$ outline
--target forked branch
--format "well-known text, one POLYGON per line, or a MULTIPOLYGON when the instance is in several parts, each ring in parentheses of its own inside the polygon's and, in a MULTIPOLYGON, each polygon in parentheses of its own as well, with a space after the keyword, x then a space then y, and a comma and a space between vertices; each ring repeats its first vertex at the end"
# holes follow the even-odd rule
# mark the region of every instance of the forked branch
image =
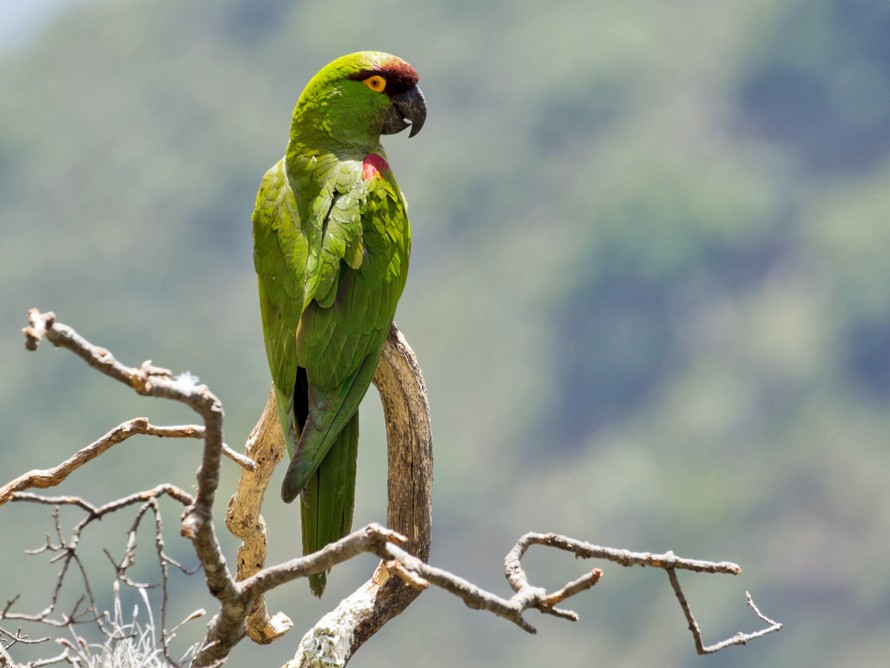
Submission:
MULTIPOLYGON (((535 630, 522 616, 529 609, 575 621, 576 613, 557 607, 563 601, 594 586, 604 574, 600 568, 589 570, 552 593, 530 584, 520 562, 532 544, 565 550, 580 558, 611 561, 624 566, 644 566, 665 570, 692 632, 696 650, 703 655, 780 630, 781 625, 762 615, 748 595, 748 604, 768 627, 706 646, 678 580, 677 571, 738 574, 741 570, 737 564, 678 558, 671 551, 663 554, 637 553, 595 545, 555 534, 529 533, 520 538, 505 559, 505 574, 514 593, 508 599, 485 591, 458 576, 425 563, 430 552, 432 452, 426 391, 417 361, 400 332, 393 326, 374 379, 383 402, 388 438, 388 529, 372 523, 313 554, 271 566, 265 566, 265 524, 260 512, 270 473, 284 452, 271 402, 249 438, 246 456, 234 453, 222 441, 222 405, 209 389, 187 372, 175 377, 170 372, 146 362, 138 368, 122 365, 106 350, 91 344, 69 327, 56 322, 54 314, 30 311, 25 346, 34 351, 42 338, 72 351, 93 367, 143 395, 176 400, 194 409, 204 425, 154 426, 144 417, 127 421, 52 469, 31 471, 0 487, 0 506, 8 500, 53 505, 58 542, 48 540, 44 549, 64 552, 69 563, 79 567, 76 546, 82 528, 103 515, 137 504, 139 508, 123 560, 113 561, 120 581, 126 581, 139 519, 150 510, 156 517, 156 549, 164 574, 168 563, 179 567, 165 554, 157 498, 165 494, 186 506, 180 532, 192 542, 210 592, 220 603, 204 640, 192 657, 191 666, 219 666, 246 633, 257 642, 274 641, 290 628, 290 620, 281 613, 269 617, 262 596, 277 586, 329 569, 366 551, 382 559, 371 578, 305 634, 290 666, 344 665, 359 647, 431 584, 458 596, 468 607, 490 611, 531 633, 535 630), (57 485, 72 472, 134 434, 203 439, 204 446, 194 497, 173 485, 162 485, 98 507, 78 497, 42 497, 23 490, 57 485), (239 553, 237 575, 231 573, 218 543, 211 510, 219 480, 220 459, 225 453, 242 467, 242 479, 227 512, 227 525, 244 542, 239 553), (87 516, 64 541, 57 507, 76 506, 87 516)), ((25 639, 0 627, 0 663, 6 660, 10 646, 25 639)), ((29 619, 13 611, 14 598, 0 612, 0 620, 29 619)), ((83 612, 77 608, 61 618, 62 626, 83 612)), ((49 613, 37 621, 52 623, 49 613)))

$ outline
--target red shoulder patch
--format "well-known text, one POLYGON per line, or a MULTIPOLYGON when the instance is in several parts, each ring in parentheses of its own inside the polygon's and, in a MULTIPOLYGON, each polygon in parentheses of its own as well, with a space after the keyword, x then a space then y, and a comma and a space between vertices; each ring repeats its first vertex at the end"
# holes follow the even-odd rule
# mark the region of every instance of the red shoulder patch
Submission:
POLYGON ((367 155, 362 164, 362 175, 365 180, 369 180, 379 175, 380 171, 389 170, 389 166, 385 159, 379 155, 371 153, 367 155))

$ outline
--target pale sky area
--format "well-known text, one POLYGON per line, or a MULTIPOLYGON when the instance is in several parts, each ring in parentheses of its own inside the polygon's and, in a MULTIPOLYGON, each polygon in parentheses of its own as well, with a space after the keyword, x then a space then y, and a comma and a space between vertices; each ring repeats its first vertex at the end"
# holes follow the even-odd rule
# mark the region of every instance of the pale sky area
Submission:
POLYGON ((0 53, 7 51, 26 42, 40 27, 47 19, 51 17, 62 7, 73 4, 79 0, 0 0, 0 53))

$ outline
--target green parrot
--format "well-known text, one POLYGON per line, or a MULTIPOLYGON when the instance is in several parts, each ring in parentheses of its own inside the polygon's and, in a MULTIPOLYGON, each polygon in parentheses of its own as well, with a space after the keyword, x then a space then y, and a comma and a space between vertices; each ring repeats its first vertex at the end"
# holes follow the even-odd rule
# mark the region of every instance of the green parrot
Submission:
MULTIPOLYGON (((410 229, 404 200, 379 141, 382 134, 395 134, 409 127, 413 137, 425 122, 426 107, 415 70, 402 59, 380 52, 360 52, 341 57, 320 70, 307 85, 296 103, 286 155, 262 178, 253 215, 254 261, 258 279, 263 332, 282 432, 291 458, 280 490, 285 503, 301 496, 303 554, 312 553, 349 533, 352 522, 358 437, 358 407, 372 380, 406 280, 410 249, 410 229)), ((326 575, 310 576, 311 591, 319 597, 324 590, 326 575)))

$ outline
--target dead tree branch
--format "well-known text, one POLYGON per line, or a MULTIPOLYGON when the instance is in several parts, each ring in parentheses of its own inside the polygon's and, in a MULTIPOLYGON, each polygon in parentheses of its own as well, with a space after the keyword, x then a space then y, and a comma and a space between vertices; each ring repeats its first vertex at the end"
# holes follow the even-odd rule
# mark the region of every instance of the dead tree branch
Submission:
MULTIPOLYGON (((30 326, 24 329, 27 350, 36 350, 38 343, 45 338, 55 346, 70 350, 100 372, 127 385, 141 395, 178 401, 192 408, 203 420, 203 457, 197 476, 197 491, 181 522, 181 534, 191 540, 202 566, 209 591, 222 603, 222 610, 211 623, 213 647, 226 646, 226 653, 241 638, 243 617, 227 609, 226 603, 233 602, 236 611, 240 606, 240 592, 228 569, 217 538, 212 520, 212 508, 219 481, 220 460, 223 452, 222 405, 206 386, 199 384, 198 379, 187 372, 174 377, 170 371, 145 362, 138 368, 128 367, 118 362, 108 350, 92 344, 66 325, 57 323, 54 314, 31 309, 29 313, 30 326), (230 640, 226 643, 219 643, 220 633, 230 640)), ((199 662, 203 655, 199 652, 194 665, 211 665, 218 657, 207 663, 199 662)))
MULTIPOLYGON (((284 455, 285 449, 277 414, 274 396, 271 391, 260 419, 247 438, 245 454, 257 463, 253 470, 243 470, 235 493, 230 499, 226 514, 226 525, 230 532, 243 541, 238 550, 236 580, 242 581, 254 575, 262 569, 266 562, 267 550, 266 525, 261 513, 262 504, 267 486, 275 467, 284 455)), ((264 597, 260 595, 255 600, 246 620, 246 634, 253 641, 260 644, 270 643, 289 631, 293 624, 286 614, 279 612, 270 617, 265 605, 264 597)))
POLYGON ((171 438, 204 438, 204 428, 196 425, 187 425, 171 427, 159 427, 150 424, 147 418, 139 417, 122 423, 91 444, 82 449, 66 461, 48 470, 39 469, 30 471, 9 482, 0 487, 0 507, 8 501, 13 492, 34 488, 48 488, 56 486, 66 479, 72 472, 99 456, 115 445, 137 434, 143 434, 171 438))
MULTIPOLYGON (((374 378, 383 406, 388 442, 387 526, 404 537, 400 554, 425 561, 429 557, 432 516, 432 440, 427 392, 416 357, 397 327, 393 325, 374 378)), ((420 593, 390 553, 376 552, 384 559, 367 582, 360 587, 306 633, 291 664, 305 666, 338 662, 343 666, 359 647, 385 624, 403 611, 420 593), (337 635, 336 642, 330 642, 333 635, 337 635)), ((248 478, 260 485, 259 494, 241 499, 241 484, 229 507, 249 505, 251 517, 257 516, 268 477, 258 480, 259 476, 250 472, 242 472, 242 486, 248 478)), ((262 431, 261 425, 274 423, 272 438, 262 442, 280 458, 284 449, 271 398, 254 432, 262 431)), ((263 638, 274 639, 277 629, 287 630, 290 621, 281 613, 269 619, 264 607, 257 613, 263 638)), ((252 526, 261 532, 262 524, 254 522, 252 526)), ((253 540, 265 542, 264 536, 253 540)))
MULTIPOLYGON (((165 495, 185 506, 180 532, 192 542, 210 592, 220 605, 191 661, 191 666, 219 666, 245 634, 258 642, 270 642, 288 629, 291 621, 281 612, 270 618, 263 602, 264 594, 281 585, 328 569, 367 551, 382 559, 370 580, 343 601, 304 635, 290 666, 344 665, 359 647, 431 584, 454 594, 472 608, 490 611, 533 633, 534 629, 522 616, 529 609, 575 621, 575 612, 556 607, 559 603, 594 586, 604 573, 596 567, 551 593, 530 583, 521 566, 522 557, 533 544, 568 551, 577 557, 608 560, 626 567, 634 565, 665 569, 692 633, 698 653, 711 653, 779 630, 781 625, 763 616, 748 596, 748 604, 768 627, 754 633, 741 634, 707 647, 677 579, 676 571, 739 574, 738 565, 679 558, 670 552, 662 554, 638 553, 602 547, 554 534, 529 533, 520 538, 505 559, 505 574, 514 594, 508 599, 485 591, 458 576, 425 563, 430 555, 432 451, 427 395, 416 358, 399 331, 393 326, 374 379, 381 396, 387 426, 389 470, 387 528, 372 523, 313 554, 267 567, 265 525, 260 513, 268 479, 284 451, 273 406, 269 402, 247 443, 247 455, 229 454, 242 468, 242 478, 227 511, 227 525, 242 540, 236 576, 230 572, 215 533, 212 508, 219 480, 220 459, 226 450, 222 433, 223 409, 217 398, 189 372, 177 376, 146 361, 139 369, 121 364, 105 349, 93 345, 50 314, 30 311, 25 346, 34 351, 42 338, 72 351, 94 368, 134 389, 138 394, 178 401, 194 409, 204 424, 158 428, 143 418, 130 419, 53 469, 32 471, 0 487, 0 506, 8 500, 52 505, 56 535, 35 552, 58 552, 62 565, 51 605, 36 616, 12 612, 15 597, 0 612, 0 620, 25 620, 64 626, 99 615, 76 548, 86 525, 130 505, 138 507, 122 559, 112 560, 118 580, 143 588, 126 574, 134 560, 135 534, 143 517, 152 512, 155 519, 155 551, 161 571, 162 607, 166 607, 168 565, 185 570, 166 554, 157 499, 165 495), (42 497, 22 490, 57 485, 73 471, 134 434, 203 439, 204 444, 194 497, 173 485, 163 485, 98 506, 78 497, 42 497), (86 594, 69 613, 53 618, 59 589, 71 565, 82 571, 86 594), (66 540, 58 514, 61 506, 77 507, 86 514, 66 540)), ((19 632, 0 631, 0 660, 6 661, 10 646, 27 641, 19 632)), ((163 652, 168 659, 168 635, 162 635, 163 652)))

